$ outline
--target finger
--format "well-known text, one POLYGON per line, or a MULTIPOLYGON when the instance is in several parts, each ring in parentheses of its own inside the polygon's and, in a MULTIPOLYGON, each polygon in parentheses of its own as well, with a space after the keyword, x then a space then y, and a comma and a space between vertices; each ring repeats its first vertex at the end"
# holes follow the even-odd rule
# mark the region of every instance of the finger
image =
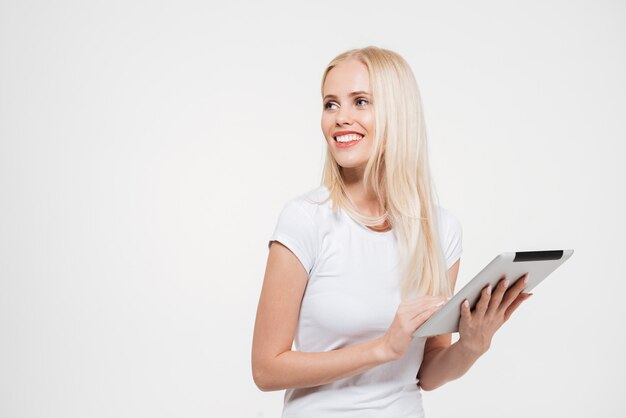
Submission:
POLYGON ((445 302, 443 300, 429 305, 420 306, 416 306, 414 311, 412 312, 411 316, 412 320, 416 318, 421 315, 430 311, 438 311, 443 306, 445 302))
POLYGON ((467 322, 468 322, 472 319, 471 316, 471 312, 469 304, 469 302, 466 298, 461 305, 460 311, 461 309, 461 319, 467 322))
POLYGON ((439 306, 444 304, 446 301, 446 299, 442 297, 425 297, 417 300, 413 300, 404 302, 399 306, 398 312, 402 313, 406 313, 410 315, 410 316, 414 316, 423 311, 423 310, 435 305, 439 306))
POLYGON ((533 295, 532 293, 522 293, 509 305, 505 312, 504 319, 506 321, 510 318, 513 313, 521 304, 522 303, 533 295))
POLYGON ((402 303, 406 306, 410 306, 422 304, 430 304, 437 303, 441 301, 446 301, 449 299, 448 298, 441 296, 420 296, 422 297, 417 297, 409 299, 408 299, 402 303))
POLYGON ((434 306, 425 311, 421 313, 411 320, 412 327, 414 332, 435 313, 442 307, 440 306, 434 306))
POLYGON ((475 308, 474 312, 474 316, 478 318, 483 318, 488 307, 491 296, 491 284, 489 284, 482 290, 480 298, 475 308))
POLYGON ((486 314, 489 316, 495 314, 499 308, 504 295, 508 287, 509 283, 508 279, 504 278, 498 282, 495 290, 492 295, 486 314))
POLYGON ((516 299, 520 295, 524 289, 527 283, 527 278, 528 272, 526 274, 520 277, 506 292, 502 301, 500 305, 500 309, 507 309, 516 299))

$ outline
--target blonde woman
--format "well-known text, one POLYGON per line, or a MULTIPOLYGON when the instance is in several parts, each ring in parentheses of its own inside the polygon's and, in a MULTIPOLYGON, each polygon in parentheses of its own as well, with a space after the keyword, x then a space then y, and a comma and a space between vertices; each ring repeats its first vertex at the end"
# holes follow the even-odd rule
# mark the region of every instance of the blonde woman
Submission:
POLYGON ((284 207, 269 242, 269 254, 256 319, 252 351, 252 369, 255 382, 262 391, 286 390, 282 417, 315 418, 329 417, 382 418, 423 417, 421 390, 431 390, 463 375, 488 348, 495 332, 529 295, 523 292, 523 278, 510 286, 503 279, 493 291, 486 287, 474 311, 463 303, 459 340, 451 345, 451 335, 415 339, 412 333, 445 303, 454 290, 462 249, 462 229, 454 215, 437 204, 429 170, 425 125, 417 83, 407 62, 396 53, 375 46, 343 52, 328 64, 322 79, 322 130, 328 147, 322 185, 289 201, 284 207))

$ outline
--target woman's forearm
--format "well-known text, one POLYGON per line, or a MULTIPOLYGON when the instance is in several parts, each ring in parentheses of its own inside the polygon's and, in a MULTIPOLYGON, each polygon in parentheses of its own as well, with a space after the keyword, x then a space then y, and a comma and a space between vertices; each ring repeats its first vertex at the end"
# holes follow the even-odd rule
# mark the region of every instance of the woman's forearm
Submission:
POLYGON ((376 339, 367 342, 327 352, 308 352, 288 351, 280 354, 274 358, 266 360, 254 367, 254 381, 260 389, 266 391, 305 387, 311 387, 329 383, 361 373, 371 368, 392 360, 383 348, 381 339, 376 339))
POLYGON ((464 375, 482 354, 463 345, 460 339, 457 342, 445 348, 441 348, 435 349, 425 354, 418 374, 419 384, 422 389, 427 390, 432 390, 448 382, 456 379, 464 375))

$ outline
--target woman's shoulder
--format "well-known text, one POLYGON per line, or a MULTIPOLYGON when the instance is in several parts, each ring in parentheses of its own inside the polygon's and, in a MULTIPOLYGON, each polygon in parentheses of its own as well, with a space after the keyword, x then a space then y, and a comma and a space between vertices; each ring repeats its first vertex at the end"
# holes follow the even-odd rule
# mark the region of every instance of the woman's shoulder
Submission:
POLYGON ((297 199, 301 200, 306 203, 311 205, 322 204, 327 199, 329 195, 329 191, 325 185, 321 185, 306 192, 298 196, 297 199))
POLYGON ((329 207, 330 203, 328 188, 322 185, 298 195, 290 200, 287 205, 297 206, 313 217, 321 211, 322 211, 329 207))
POLYGON ((443 222, 459 222, 458 218, 457 217, 452 211, 445 207, 440 205, 436 205, 437 215, 439 219, 443 222))
POLYGON ((439 226, 442 230, 446 231, 455 230, 460 230, 462 227, 458 217, 450 210, 440 205, 436 205, 439 226))
POLYGON ((438 225, 441 241, 441 245, 448 268, 458 259, 463 251, 463 247, 462 243, 463 239, 463 231, 461 223, 455 214, 446 208, 441 206, 437 206, 438 218, 438 225))
POLYGON ((317 229, 328 221, 330 212, 330 199, 327 199, 329 193, 325 186, 320 186, 294 196, 285 201, 279 216, 279 223, 284 223, 317 229))

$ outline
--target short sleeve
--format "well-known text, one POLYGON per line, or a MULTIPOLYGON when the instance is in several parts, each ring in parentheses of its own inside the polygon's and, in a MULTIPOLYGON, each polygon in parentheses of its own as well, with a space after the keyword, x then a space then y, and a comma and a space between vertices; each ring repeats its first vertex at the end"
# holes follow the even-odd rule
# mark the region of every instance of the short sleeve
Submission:
POLYGON ((463 233, 462 227, 458 219, 448 210, 441 208, 440 228, 441 234, 441 242, 447 269, 449 269, 460 257, 463 251, 462 243, 463 233))
POLYGON ((285 205, 279 216, 277 223, 268 243, 268 249, 272 241, 278 241, 289 249, 299 260, 307 273, 311 273, 317 254, 317 229, 312 217, 297 201, 291 201, 285 205))

